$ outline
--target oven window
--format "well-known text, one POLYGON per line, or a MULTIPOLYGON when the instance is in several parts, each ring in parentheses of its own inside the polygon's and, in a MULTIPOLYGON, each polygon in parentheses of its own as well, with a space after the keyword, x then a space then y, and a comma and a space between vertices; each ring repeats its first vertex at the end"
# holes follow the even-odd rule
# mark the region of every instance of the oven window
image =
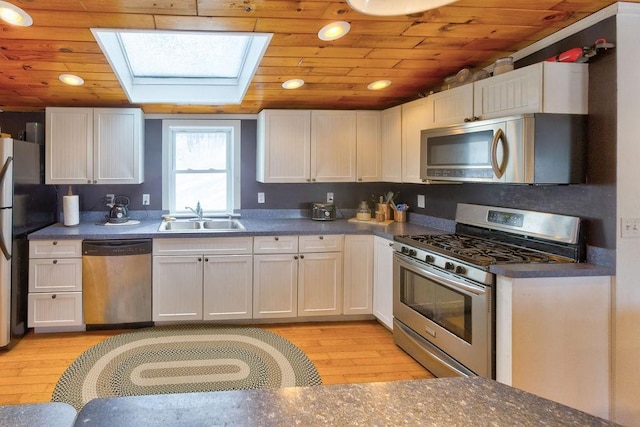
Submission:
POLYGON ((435 281, 426 278, 402 267, 401 273, 400 294, 400 301, 405 305, 436 323, 470 344, 472 343, 472 300, 470 296, 461 293, 435 281))

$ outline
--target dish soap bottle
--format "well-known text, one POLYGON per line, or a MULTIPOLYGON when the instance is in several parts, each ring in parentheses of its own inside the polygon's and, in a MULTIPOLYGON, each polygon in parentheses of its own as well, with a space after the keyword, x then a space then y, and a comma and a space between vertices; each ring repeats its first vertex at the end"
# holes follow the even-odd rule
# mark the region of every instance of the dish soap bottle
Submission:
POLYGON ((368 203, 365 201, 361 201, 359 206, 356 212, 356 219, 360 221, 370 221, 371 219, 371 212, 368 203))

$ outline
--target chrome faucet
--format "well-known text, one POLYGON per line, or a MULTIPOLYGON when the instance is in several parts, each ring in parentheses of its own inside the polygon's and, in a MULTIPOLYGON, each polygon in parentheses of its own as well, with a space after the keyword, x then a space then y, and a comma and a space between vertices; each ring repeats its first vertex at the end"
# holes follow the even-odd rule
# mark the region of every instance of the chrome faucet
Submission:
POLYGON ((191 211, 197 216, 199 220, 203 220, 203 210, 201 206, 200 201, 198 201, 195 209, 192 208, 188 206, 185 207, 185 209, 187 209, 191 211))

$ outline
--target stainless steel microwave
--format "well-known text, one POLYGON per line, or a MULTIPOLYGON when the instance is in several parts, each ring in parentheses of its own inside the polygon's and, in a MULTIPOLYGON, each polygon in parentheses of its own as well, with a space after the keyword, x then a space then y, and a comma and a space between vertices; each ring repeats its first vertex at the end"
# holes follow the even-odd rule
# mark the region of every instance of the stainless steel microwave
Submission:
POLYGON ((421 180, 426 181, 445 181, 532 184, 575 184, 584 182, 586 158, 586 115, 536 113, 503 118, 471 122, 457 125, 421 131, 421 180))

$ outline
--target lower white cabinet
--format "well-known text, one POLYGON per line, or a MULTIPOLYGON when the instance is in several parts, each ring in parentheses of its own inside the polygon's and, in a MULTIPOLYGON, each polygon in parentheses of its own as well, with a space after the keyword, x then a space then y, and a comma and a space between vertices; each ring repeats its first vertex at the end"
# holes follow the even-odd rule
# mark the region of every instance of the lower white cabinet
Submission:
POLYGON ((300 253, 298 283, 298 316, 342 315, 343 287, 343 263, 342 254, 344 243, 344 235, 307 235, 299 237, 299 249, 300 253))
POLYGON ((254 255, 254 293, 253 318, 278 318, 297 317, 297 294, 298 272, 298 253, 285 253, 283 254, 274 254, 254 255))
POLYGON ((374 261, 373 298, 373 314, 383 325, 390 329, 393 329, 393 254, 392 241, 374 235, 374 261))
POLYGON ((29 244, 29 266, 28 327, 38 328, 77 326, 83 325, 82 294, 82 260, 81 256, 82 240, 44 240, 40 241, 32 240, 29 244))
POLYGON ((241 238, 197 239, 154 239, 152 315, 153 321, 183 321, 206 320, 247 319, 252 318, 252 237, 241 238))
POLYGON ((343 310, 343 314, 372 314, 373 294, 374 254, 374 236, 370 235, 345 235, 344 250, 344 276, 343 283, 344 289, 343 310))

